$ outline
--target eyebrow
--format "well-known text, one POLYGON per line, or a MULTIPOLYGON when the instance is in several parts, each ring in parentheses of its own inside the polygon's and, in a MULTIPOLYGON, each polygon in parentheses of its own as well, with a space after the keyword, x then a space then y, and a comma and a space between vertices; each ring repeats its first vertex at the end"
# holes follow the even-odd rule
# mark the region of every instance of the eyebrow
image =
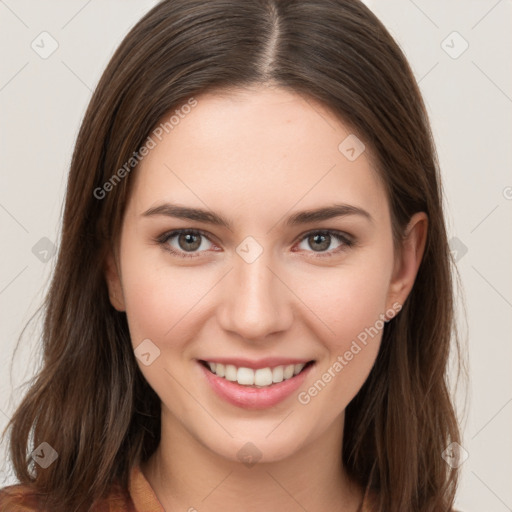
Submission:
MULTIPOLYGON (((160 215, 176 218, 196 221, 224 227, 232 231, 232 222, 217 213, 204 209, 180 206, 167 203, 153 207, 140 214, 145 217, 160 215)), ((316 209, 306 210, 295 213, 288 217, 285 224, 290 227, 342 217, 357 215, 362 217, 372 222, 374 221, 373 217, 365 210, 359 207, 346 204, 334 204, 329 206, 316 209)))

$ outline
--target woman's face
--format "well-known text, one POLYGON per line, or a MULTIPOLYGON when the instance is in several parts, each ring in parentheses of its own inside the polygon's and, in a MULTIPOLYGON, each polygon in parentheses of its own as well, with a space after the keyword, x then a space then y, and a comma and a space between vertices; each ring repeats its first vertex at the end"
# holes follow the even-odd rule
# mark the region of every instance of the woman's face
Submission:
POLYGON ((412 285, 419 262, 414 248, 395 258, 388 204, 383 185, 370 165, 367 153, 348 128, 319 104, 283 90, 260 86, 233 95, 204 95, 166 131, 153 138, 156 143, 130 178, 134 182, 121 233, 118 271, 110 270, 111 301, 117 309, 126 311, 132 342, 140 369, 162 401, 163 426, 188 437, 228 459, 272 461, 284 458, 331 433, 341 438, 345 408, 364 383, 378 354, 384 318, 397 314, 412 285))

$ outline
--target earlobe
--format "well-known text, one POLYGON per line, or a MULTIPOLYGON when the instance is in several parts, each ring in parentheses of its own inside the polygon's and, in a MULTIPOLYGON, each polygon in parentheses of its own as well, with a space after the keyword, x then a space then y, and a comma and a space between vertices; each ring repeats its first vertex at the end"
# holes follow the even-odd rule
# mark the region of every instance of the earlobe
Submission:
POLYGON ((112 250, 110 250, 105 258, 104 273, 109 293, 109 298, 112 305, 116 310, 121 312, 125 310, 124 296, 122 288, 119 269, 112 250))
POLYGON ((418 212, 412 216, 405 231, 400 254, 398 254, 396 259, 391 283, 389 288, 388 299, 389 304, 397 302, 401 305, 404 303, 413 287, 416 276, 423 257, 426 243, 428 227, 428 218, 425 212, 418 212))

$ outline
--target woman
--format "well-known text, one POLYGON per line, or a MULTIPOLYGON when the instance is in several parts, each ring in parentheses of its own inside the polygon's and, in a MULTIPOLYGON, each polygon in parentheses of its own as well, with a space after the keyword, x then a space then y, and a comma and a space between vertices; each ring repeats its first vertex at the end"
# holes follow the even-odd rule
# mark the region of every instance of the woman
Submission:
POLYGON ((0 492, 1 510, 101 511, 240 510, 451 511, 458 475, 441 454, 460 437, 446 376, 453 326, 452 281, 437 161, 425 107, 408 63, 392 37, 364 4, 353 0, 259 0, 254 2, 169 0, 159 3, 130 31, 107 67, 89 105, 77 141, 70 170, 58 261, 46 305, 43 367, 10 422, 10 454, 20 484, 0 492))

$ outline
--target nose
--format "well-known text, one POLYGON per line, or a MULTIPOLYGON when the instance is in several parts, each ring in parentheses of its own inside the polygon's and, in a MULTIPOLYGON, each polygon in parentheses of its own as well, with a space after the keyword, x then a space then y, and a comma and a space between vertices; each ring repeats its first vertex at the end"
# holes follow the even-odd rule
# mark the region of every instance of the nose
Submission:
POLYGON ((266 340, 270 335, 286 331, 293 324, 293 294, 286 285, 285 277, 279 275, 279 271, 273 263, 269 253, 265 251, 254 261, 248 262, 238 255, 234 256, 234 267, 224 280, 224 286, 223 301, 219 309, 219 319, 222 329, 237 334, 245 340, 258 341, 266 340))

